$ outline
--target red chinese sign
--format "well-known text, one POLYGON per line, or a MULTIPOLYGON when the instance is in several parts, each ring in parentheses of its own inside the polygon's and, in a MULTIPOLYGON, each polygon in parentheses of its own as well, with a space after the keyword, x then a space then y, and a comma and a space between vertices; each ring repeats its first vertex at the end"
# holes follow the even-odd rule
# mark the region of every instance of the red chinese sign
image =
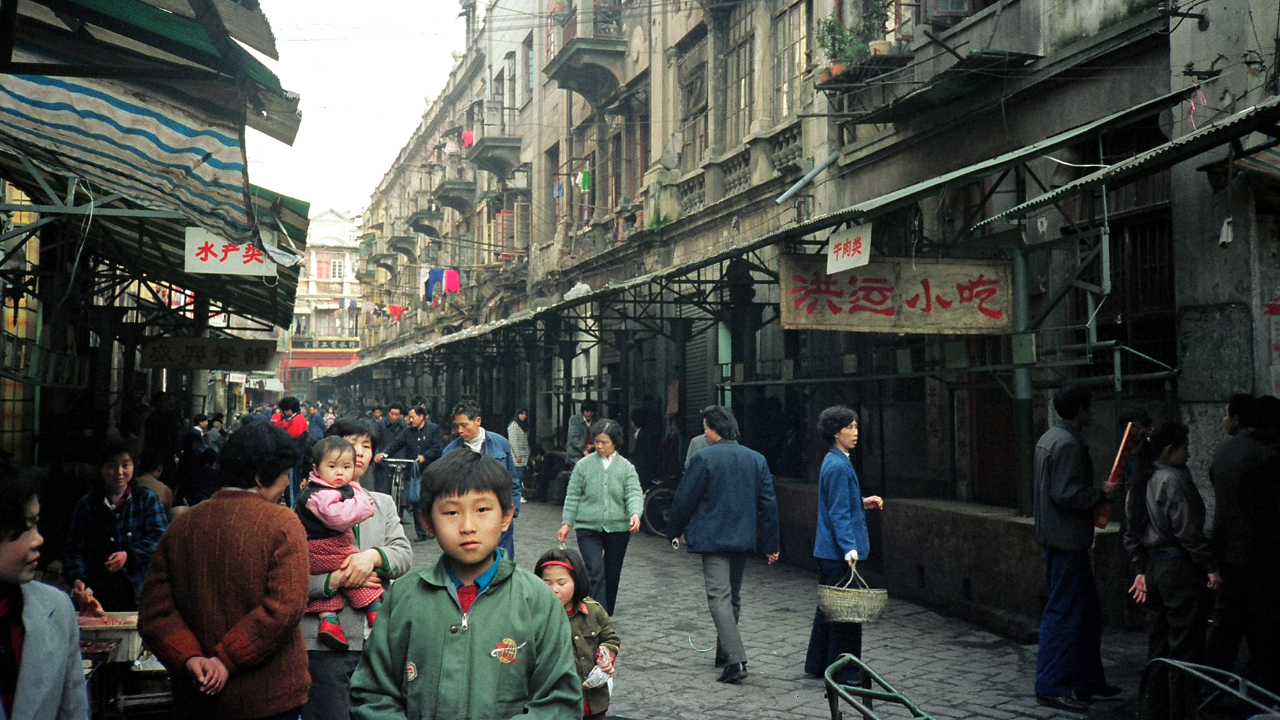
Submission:
POLYGON ((277 266, 263 252, 259 247, 249 244, 239 244, 226 241, 200 228, 188 227, 186 231, 185 245, 184 270, 189 273, 264 276, 274 277, 277 273, 277 266))
POLYGON ((784 328, 872 332, 967 334, 1011 332, 1012 269, 1009 263, 997 261, 929 260, 898 258, 880 258, 869 264, 828 276, 824 255, 785 255, 780 258, 781 297, 781 320, 784 328))
POLYGON ((870 260, 872 224, 867 224, 834 232, 829 239, 827 249, 827 274, 834 274, 857 267, 865 266, 870 260))
POLYGON ((141 368, 173 368, 244 371, 253 370, 274 370, 276 365, 276 340, 269 340, 164 337, 142 344, 141 368))

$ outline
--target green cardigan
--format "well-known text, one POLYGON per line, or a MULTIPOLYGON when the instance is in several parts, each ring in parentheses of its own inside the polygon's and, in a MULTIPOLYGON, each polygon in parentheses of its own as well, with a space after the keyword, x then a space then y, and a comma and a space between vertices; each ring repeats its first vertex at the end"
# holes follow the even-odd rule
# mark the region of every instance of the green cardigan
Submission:
POLYGON ((643 512, 643 493, 635 467, 625 458, 616 453, 607 471, 599 454, 594 453, 575 463, 567 490, 563 508, 562 523, 577 529, 605 532, 628 532, 630 515, 643 512))
POLYGON ((435 565, 406 575, 391 586, 351 681, 351 713, 356 720, 428 719, 487 720, 519 716, 531 720, 580 720, 582 716, 582 690, 575 663, 571 629, 562 604, 540 579, 503 558, 496 574, 465 615, 461 610, 442 558, 435 565))

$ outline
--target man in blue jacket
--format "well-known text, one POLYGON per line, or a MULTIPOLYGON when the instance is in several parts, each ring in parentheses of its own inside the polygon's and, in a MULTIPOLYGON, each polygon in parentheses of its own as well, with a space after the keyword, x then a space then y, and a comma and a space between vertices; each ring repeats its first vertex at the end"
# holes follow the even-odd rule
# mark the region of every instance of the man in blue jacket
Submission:
POLYGON ((737 626, 740 610, 740 588, 747 557, 763 551, 770 565, 778 559, 780 547, 778 510, 771 476, 764 456, 738 444, 739 430, 732 412, 723 406, 709 406, 701 412, 706 437, 710 445, 693 456, 677 491, 669 513, 668 538, 673 539, 686 535, 690 552, 701 554, 709 608, 717 630, 717 667, 723 660, 724 670, 717 682, 738 683, 747 676, 747 657, 737 626))
MULTIPOLYGON (((502 463, 511 477, 514 518, 519 516, 522 495, 521 484, 514 462, 510 444, 505 437, 484 429, 481 425, 480 407, 472 400, 463 400, 455 405, 452 411, 452 424, 458 436, 444 448, 442 456, 463 448, 492 457, 502 463)), ((502 536, 498 547, 505 549, 508 559, 514 560, 514 521, 502 536)))

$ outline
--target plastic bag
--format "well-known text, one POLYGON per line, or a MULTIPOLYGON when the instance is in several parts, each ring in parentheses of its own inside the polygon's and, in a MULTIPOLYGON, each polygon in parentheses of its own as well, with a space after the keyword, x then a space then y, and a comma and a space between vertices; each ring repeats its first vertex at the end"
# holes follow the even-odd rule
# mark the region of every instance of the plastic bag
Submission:
POLYGON ((612 677, 597 665, 593 667, 589 675, 583 682, 583 686, 587 688, 596 688, 607 684, 611 684, 612 677))

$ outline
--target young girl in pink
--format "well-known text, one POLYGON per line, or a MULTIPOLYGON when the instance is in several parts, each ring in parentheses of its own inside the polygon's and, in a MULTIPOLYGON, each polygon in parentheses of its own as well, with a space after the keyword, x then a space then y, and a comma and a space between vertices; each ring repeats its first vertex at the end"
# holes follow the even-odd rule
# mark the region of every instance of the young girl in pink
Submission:
MULTIPOLYGON (((353 481, 355 452, 351 443, 343 437, 333 436, 323 438, 315 443, 312 454, 314 468, 294 507, 307 533, 311 575, 337 571, 347 557, 358 553, 352 528, 374 515, 373 500, 359 484, 353 481)), ((346 650, 348 643, 336 613, 342 608, 343 596, 311 600, 305 610, 321 614, 318 640, 335 649, 346 650)), ((341 592, 354 608, 365 610, 368 623, 372 625, 381 606, 382 588, 343 588, 341 592)))

